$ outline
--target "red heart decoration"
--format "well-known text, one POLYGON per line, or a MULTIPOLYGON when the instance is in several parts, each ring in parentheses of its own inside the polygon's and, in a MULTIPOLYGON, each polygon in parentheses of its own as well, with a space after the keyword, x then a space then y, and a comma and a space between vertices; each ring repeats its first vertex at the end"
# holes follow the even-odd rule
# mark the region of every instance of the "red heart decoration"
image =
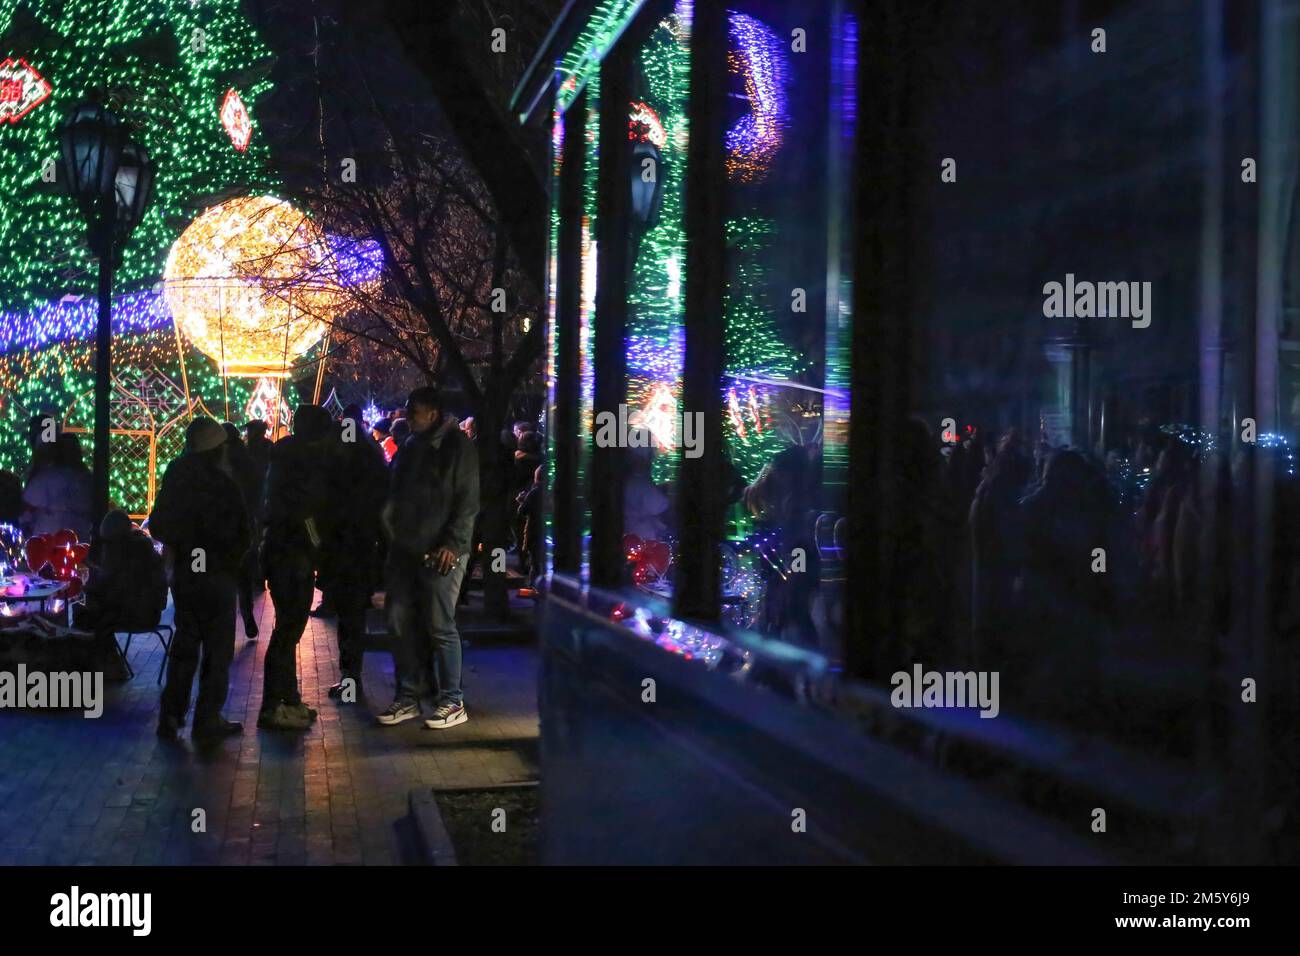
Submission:
POLYGON ((622 541, 623 550, 627 561, 635 561, 639 559, 644 543, 643 539, 637 535, 632 533, 628 533, 623 536, 622 541))
POLYGON ((76 543, 72 549, 72 559, 75 566, 81 566, 87 560, 90 550, 90 545, 87 543, 76 543))
POLYGON ((50 539, 53 546, 57 548, 69 547, 76 544, 78 539, 75 531, 64 528, 53 534, 50 539))
POLYGON ((659 575, 655 571, 647 562, 641 561, 635 567, 633 573, 634 582, 638 585, 645 585, 650 583, 657 579, 659 575))
POLYGON ((26 540, 25 551, 29 568, 36 569, 47 563, 50 557, 50 552, 48 538, 44 535, 37 535, 26 540))

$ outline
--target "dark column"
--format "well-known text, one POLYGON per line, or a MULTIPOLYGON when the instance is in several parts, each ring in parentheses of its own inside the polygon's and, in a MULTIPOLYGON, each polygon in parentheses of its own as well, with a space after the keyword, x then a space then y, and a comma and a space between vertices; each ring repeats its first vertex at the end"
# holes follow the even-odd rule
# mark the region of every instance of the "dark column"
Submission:
POLYGON ((564 138, 558 198, 560 220, 555 253, 557 259, 555 333, 556 346, 553 421, 551 429, 555 469, 549 512, 552 516, 553 564, 556 571, 577 573, 581 563, 582 506, 580 501, 579 454, 583 442, 578 434, 581 387, 580 348, 583 186, 586 149, 587 98, 585 93, 563 114, 564 138))
POLYGON ((681 413, 703 413, 702 455, 696 458, 681 457, 678 488, 680 533, 675 582, 675 615, 704 622, 716 622, 720 614, 719 544, 724 532, 727 463, 723 452, 721 386, 725 362, 725 324, 724 297, 727 279, 725 224, 726 181, 724 127, 728 32, 727 12, 723 4, 696 4, 692 26, 691 93, 689 121, 690 146, 685 189, 684 216, 686 237, 685 356, 681 413))
POLYGON ((918 509, 928 504, 909 499, 902 458, 903 436, 911 406, 913 339, 916 325, 915 292, 918 286, 918 191, 915 177, 936 168, 932 157, 923 154, 918 126, 919 99, 927 65, 918 62, 935 22, 933 5, 912 0, 859 0, 851 6, 859 19, 857 128, 854 170, 855 243, 853 253, 854 297, 848 502, 849 535, 846 661, 850 674, 883 681, 904 662, 905 591, 916 592, 916 583, 907 579, 898 562, 914 542, 905 541, 918 509))
MULTIPOLYGON (((602 63, 600 77, 599 167, 597 193, 597 284, 594 324, 594 413, 608 412, 616 415, 626 396, 626 324, 630 258, 630 205, 631 145, 627 132, 634 50, 626 36, 602 63)), ((589 490, 591 504, 590 583, 596 587, 616 587, 621 583, 622 567, 624 448, 597 446, 593 438, 589 490)))
POLYGON ((96 334, 96 356, 93 469, 94 496, 94 511, 96 524, 109 509, 110 448, 111 356, 111 294, 114 265, 110 225, 100 231, 106 234, 100 237, 98 292, 98 316, 96 334))

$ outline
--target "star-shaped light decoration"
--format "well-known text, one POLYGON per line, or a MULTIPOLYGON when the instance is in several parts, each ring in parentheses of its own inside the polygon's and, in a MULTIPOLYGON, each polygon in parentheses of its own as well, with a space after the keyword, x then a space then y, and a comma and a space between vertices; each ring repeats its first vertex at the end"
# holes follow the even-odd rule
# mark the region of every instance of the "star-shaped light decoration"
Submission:
POLYGON ((226 93, 220 112, 221 121, 235 148, 241 152, 246 150, 251 139, 252 125, 250 116, 241 98, 234 88, 230 88, 226 93))
POLYGON ((22 58, 6 58, 0 65, 0 122, 8 121, 13 125, 47 98, 52 91, 52 86, 22 58))

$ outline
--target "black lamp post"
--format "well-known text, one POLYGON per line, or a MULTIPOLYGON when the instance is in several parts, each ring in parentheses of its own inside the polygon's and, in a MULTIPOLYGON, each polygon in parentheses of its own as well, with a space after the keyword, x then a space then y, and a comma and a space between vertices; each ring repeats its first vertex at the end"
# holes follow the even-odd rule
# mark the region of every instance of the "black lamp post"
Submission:
POLYGON ((154 167, 145 148, 129 140, 127 130, 113 113, 92 99, 75 105, 60 126, 61 153, 70 191, 76 200, 88 228, 88 241, 99 262, 98 301, 99 305, 96 338, 94 454, 94 485, 96 522, 108 511, 110 500, 109 481, 110 471, 111 299, 113 272, 126 240, 143 217, 153 189, 154 167))

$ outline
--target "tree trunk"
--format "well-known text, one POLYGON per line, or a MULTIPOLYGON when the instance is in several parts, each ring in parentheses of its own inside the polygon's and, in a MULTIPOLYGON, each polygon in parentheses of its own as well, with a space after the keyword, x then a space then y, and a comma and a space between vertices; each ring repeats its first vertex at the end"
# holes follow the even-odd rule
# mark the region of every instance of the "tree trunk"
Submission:
POLYGON ((502 444, 500 435, 505 425, 508 392, 504 394, 490 382, 477 416, 481 498, 480 507, 480 528, 483 551, 480 564, 483 576, 484 613, 495 619, 504 619, 508 613, 508 595, 505 572, 494 570, 493 554, 498 547, 503 555, 509 543, 509 523, 513 512, 509 498, 509 475, 513 457, 502 444))

